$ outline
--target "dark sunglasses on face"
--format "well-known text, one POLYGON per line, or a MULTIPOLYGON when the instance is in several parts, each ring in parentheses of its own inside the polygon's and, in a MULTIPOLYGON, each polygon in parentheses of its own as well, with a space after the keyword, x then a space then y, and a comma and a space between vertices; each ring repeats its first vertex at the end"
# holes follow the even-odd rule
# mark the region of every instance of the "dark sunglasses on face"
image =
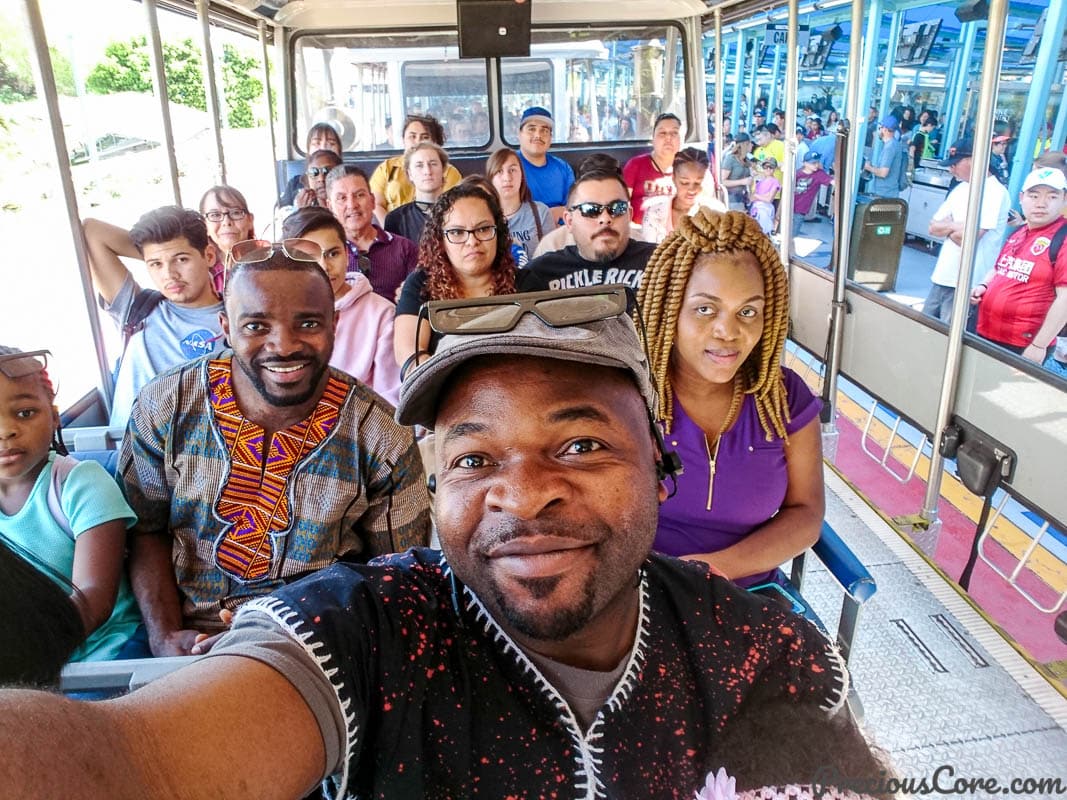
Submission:
POLYGON ((49 350, 40 350, 36 351, 15 353, 0 355, 0 373, 13 380, 43 371, 47 366, 47 356, 51 355, 49 350))
POLYGON ((568 211, 577 211, 584 217, 590 219, 595 219, 600 217, 606 209, 612 218, 617 218, 626 214, 630 208, 630 203, 626 200, 616 200, 607 204, 603 204, 591 202, 584 202, 568 207, 568 211))
POLYGON ((248 211, 241 209, 230 209, 228 210, 213 210, 204 213, 205 219, 214 223, 218 223, 227 217, 233 221, 239 221, 245 219, 248 215, 248 211))
POLYGON ((325 177, 332 168, 330 167, 324 167, 312 166, 307 169, 307 174, 311 177, 316 178, 320 176, 325 177))

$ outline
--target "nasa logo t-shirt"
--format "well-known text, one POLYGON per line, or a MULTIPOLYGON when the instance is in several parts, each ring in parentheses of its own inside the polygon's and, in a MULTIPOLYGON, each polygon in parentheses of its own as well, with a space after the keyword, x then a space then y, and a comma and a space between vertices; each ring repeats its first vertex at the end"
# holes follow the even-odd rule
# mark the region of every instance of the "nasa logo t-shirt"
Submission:
MULTIPOLYGON (((141 388, 161 373, 192 359, 211 354, 223 348, 224 344, 219 316, 223 308, 222 302, 199 308, 185 308, 165 300, 157 305, 146 319, 143 329, 132 336, 123 356, 116 380, 113 406, 109 424, 113 427, 125 427, 134 401, 141 388)), ((103 306, 120 327, 137 291, 136 285, 129 277, 110 306, 103 306)))

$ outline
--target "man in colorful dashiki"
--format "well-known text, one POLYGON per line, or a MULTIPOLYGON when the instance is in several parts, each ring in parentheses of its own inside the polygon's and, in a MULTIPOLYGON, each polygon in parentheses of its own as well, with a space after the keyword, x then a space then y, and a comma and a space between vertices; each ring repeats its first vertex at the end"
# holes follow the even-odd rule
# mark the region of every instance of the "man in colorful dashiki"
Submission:
POLYGON ((429 503, 421 461, 411 430, 394 423, 391 407, 354 378, 328 366, 335 335, 334 295, 327 275, 316 262, 293 260, 272 248, 259 263, 239 263, 229 274, 221 323, 231 350, 191 361, 160 376, 143 390, 136 401, 120 454, 119 473, 139 521, 131 533, 130 575, 156 657, 205 651, 239 605, 340 560, 365 562, 371 557, 429 544, 429 503))

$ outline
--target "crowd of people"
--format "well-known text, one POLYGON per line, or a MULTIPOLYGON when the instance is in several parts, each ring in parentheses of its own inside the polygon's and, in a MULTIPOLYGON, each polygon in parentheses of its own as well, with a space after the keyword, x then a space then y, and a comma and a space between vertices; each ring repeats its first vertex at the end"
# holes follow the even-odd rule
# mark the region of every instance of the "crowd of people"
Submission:
MULTIPOLYGON (((911 184, 915 170, 925 160, 948 172, 951 180, 947 196, 932 215, 927 229, 932 240, 941 241, 922 312, 947 324, 952 315, 962 255, 962 246, 970 188, 981 178, 982 192, 967 330, 1000 347, 1010 350, 1059 375, 1067 374, 1067 317, 1065 275, 1067 260, 1058 244, 1067 214, 1067 184, 1067 155, 1037 146, 1032 172, 1025 177, 1018 204, 1023 213, 1014 212, 1008 190, 1013 152, 1018 146, 1011 123, 998 123, 990 143, 988 168, 975 173, 973 137, 965 136, 951 144, 940 159, 942 130, 937 110, 898 105, 879 120, 877 107, 868 108, 864 155, 860 178, 861 199, 901 197, 911 184), (1020 268, 1014 267, 1022 241, 1026 240, 1029 251, 1020 268), (996 326, 988 320, 993 297, 998 304, 996 326), (983 310, 982 297, 995 284, 983 310)), ((746 210, 769 236, 778 229, 784 153, 784 112, 774 109, 769 123, 765 98, 755 104, 749 123, 744 114, 736 134, 729 116, 724 117, 726 147, 719 164, 719 178, 732 210, 746 210)), ((799 110, 804 124, 797 128, 792 235, 802 234, 805 221, 832 212, 823 191, 832 191, 838 117, 832 108, 808 104, 799 110)))
MULTIPOLYGON (((281 241, 258 240, 246 199, 233 187, 211 187, 196 211, 170 206, 147 212, 129 231, 94 219, 83 222, 98 300, 124 334, 111 425, 125 428, 115 475, 65 454, 46 353, 0 349, 0 567, 42 576, 69 622, 47 647, 21 647, 3 680, 53 684, 64 661, 205 654, 212 657, 116 703, 74 705, 43 694, 0 693, 0 745, 25 796, 51 796, 76 785, 85 748, 99 766, 83 796, 122 796, 145 775, 143 761, 174 750, 181 731, 196 728, 202 748, 155 763, 150 779, 169 786, 197 772, 205 792, 301 797, 330 775, 338 793, 462 796, 478 781, 535 795, 594 782, 621 796, 694 794, 724 764, 754 791, 765 773, 729 758, 714 742, 785 703, 810 710, 787 738, 823 744, 853 741, 874 764, 855 726, 840 721, 848 674, 825 635, 792 613, 781 565, 817 540, 824 512, 817 397, 781 362, 788 325, 788 279, 761 218, 737 207, 748 184, 732 163, 721 168, 732 211, 710 197, 707 153, 682 147, 681 121, 667 113, 655 119, 651 152, 624 165, 601 153, 572 168, 550 152, 554 122, 546 108, 530 107, 520 117, 519 149, 493 152, 483 175, 457 178, 435 119, 415 116, 404 122, 405 153, 367 173, 340 160, 337 133, 317 125, 309 134, 306 179, 291 182, 281 241), (219 744, 237 733, 254 738, 264 759, 233 760, 219 744), (69 750, 64 769, 35 767, 55 736, 69 750), (155 288, 138 287, 122 258, 143 258, 155 288), (510 767, 533 749, 544 768, 517 777, 510 767)), ((1061 172, 1047 169, 1024 183, 1025 232, 1014 236, 970 300, 979 306, 978 330, 1036 361, 1067 310, 1067 257, 1060 246, 1067 187, 1061 172), (1006 319, 1020 303, 1028 308, 1026 323, 1006 319)), ((770 123, 756 130, 761 177, 751 202, 772 206, 780 179, 770 123)), ((810 203, 827 180, 815 138, 802 162, 800 198, 810 203)), ((739 133, 732 157, 744 169, 749 141, 739 133)), ((775 782, 811 783, 800 766, 775 782)))

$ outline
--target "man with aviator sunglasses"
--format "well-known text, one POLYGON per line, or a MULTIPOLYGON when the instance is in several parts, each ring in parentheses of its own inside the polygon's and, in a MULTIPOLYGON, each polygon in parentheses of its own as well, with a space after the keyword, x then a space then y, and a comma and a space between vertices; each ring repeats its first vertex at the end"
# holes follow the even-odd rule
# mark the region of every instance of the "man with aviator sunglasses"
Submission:
POLYGON ((603 171, 590 171, 579 176, 569 192, 565 222, 576 243, 558 251, 546 253, 530 262, 526 270, 532 277, 531 288, 550 290, 585 287, 601 284, 621 283, 635 290, 639 287, 647 261, 655 248, 655 244, 638 241, 630 237, 630 225, 632 214, 628 188, 619 174, 603 171))
POLYGON ((138 519, 130 538, 130 576, 156 657, 205 653, 237 607, 305 574, 343 559, 360 561, 429 542, 429 504, 420 456, 411 430, 394 423, 392 406, 349 374, 329 367, 337 331, 334 290, 320 262, 322 250, 313 240, 294 238, 281 241, 247 240, 231 247, 222 326, 231 349, 196 360, 164 374, 144 388, 134 408, 120 454, 118 470, 138 519))

